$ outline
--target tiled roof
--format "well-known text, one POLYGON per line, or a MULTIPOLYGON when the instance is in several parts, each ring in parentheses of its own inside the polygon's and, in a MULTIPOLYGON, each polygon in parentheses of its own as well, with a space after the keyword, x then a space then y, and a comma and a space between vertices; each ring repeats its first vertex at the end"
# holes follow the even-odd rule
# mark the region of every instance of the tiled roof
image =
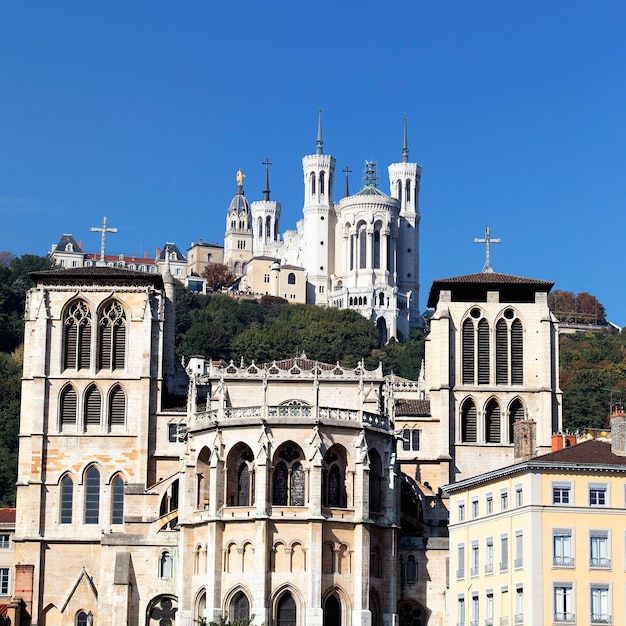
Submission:
POLYGON ((66 248, 69 243, 72 247, 71 252, 82 253, 82 250, 80 246, 76 241, 72 234, 63 234, 56 246, 55 252, 66 252, 66 248))
POLYGON ((161 275, 138 271, 106 266, 89 266, 83 267, 58 269, 39 271, 30 273, 31 278, 36 282, 37 280, 54 281, 100 279, 121 280, 138 280, 149 281, 155 284, 156 288, 163 288, 163 280, 161 275))
POLYGON ((0 508, 0 523, 15 523, 16 517, 16 509, 12 508, 0 508))
POLYGON ((426 416, 430 415, 430 401, 423 399, 397 399, 395 405, 396 413, 396 417, 401 416, 426 416))
POLYGON ((576 445, 543 455, 534 458, 533 461, 544 464, 574 464, 597 465, 621 465, 626 466, 626 454, 622 455, 617 455, 612 452, 612 446, 610 442, 591 439, 576 445))

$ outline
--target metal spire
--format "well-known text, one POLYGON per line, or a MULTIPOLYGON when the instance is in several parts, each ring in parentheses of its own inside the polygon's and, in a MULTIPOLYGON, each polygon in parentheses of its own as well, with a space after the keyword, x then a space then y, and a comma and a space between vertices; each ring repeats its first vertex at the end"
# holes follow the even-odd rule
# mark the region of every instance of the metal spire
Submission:
POLYGON ((263 192, 263 201, 270 201, 269 174, 269 166, 273 164, 269 161, 269 157, 266 157, 266 161, 262 163, 265 167, 265 186, 263 192))
POLYGON ((322 126, 322 115, 323 109, 319 108, 318 111, 318 128, 316 148, 316 154, 320 155, 323 154, 322 126))
POLYGON ((407 137, 407 116, 404 116, 404 134, 403 141, 402 158, 402 162, 408 162, 409 156, 408 144, 407 137))
POLYGON ((101 232, 101 250, 100 259, 98 262, 98 266, 106 266, 105 254, 106 240, 106 236, 107 232, 113 233, 117 233, 118 229, 116 228, 107 228, 107 218, 103 216, 102 226, 101 228, 95 227, 91 227, 90 230, 92 232, 101 232))
POLYGON ((492 243, 497 244, 503 243, 502 242, 501 238, 493 239, 490 236, 490 228, 486 226, 485 233, 485 237, 481 239, 477 238, 474 239, 474 243, 484 243, 486 250, 486 258, 485 263, 482 270, 483 273, 493 273, 493 269, 490 263, 490 246, 492 243))
POLYGON ((363 175, 363 182, 364 188, 377 188, 378 179, 376 165, 375 161, 370 161, 366 160, 363 175))
POLYGON ((345 182, 344 197, 348 197, 350 195, 349 192, 349 175, 352 171, 352 169, 351 171, 347 165, 346 168, 342 170, 345 174, 345 182))

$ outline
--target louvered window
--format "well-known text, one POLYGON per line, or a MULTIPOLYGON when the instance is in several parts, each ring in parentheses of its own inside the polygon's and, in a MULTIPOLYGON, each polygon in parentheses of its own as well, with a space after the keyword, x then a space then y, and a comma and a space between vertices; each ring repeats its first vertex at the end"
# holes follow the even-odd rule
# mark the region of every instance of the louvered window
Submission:
POLYGON ((70 305, 65 316, 64 325, 64 369, 88 369, 90 365, 91 341, 91 314, 85 302, 81 300, 77 300, 70 305))
POLYGON ((380 268, 380 230, 377 228, 374 232, 373 243, 373 268, 378 269, 380 268))
POLYGON ((501 416, 500 407, 496 400, 491 400, 486 407, 485 416, 485 430, 487 443, 500 443, 501 427, 501 416))
POLYGON ((100 424, 101 412, 101 396, 99 391, 95 386, 91 386, 87 391, 85 397, 85 425, 96 425, 100 424))
POLYGON ((65 476, 61 482, 60 524, 72 524, 73 502, 73 488, 74 484, 72 479, 68 476, 65 476))
POLYGON ((477 442, 477 412, 475 404, 472 400, 468 400, 462 405, 461 420, 461 429, 462 441, 468 443, 473 443, 477 442))
POLYGON ((462 376, 463 384, 474 384, 474 322, 469 318, 464 321, 462 328, 462 376))
POLYGON ((126 320, 124 311, 121 305, 116 301, 111 301, 103 309, 99 323, 99 369, 123 369, 125 365, 126 333, 126 320))
POLYGON ((366 250, 367 246, 367 234, 364 226, 359 233, 359 268, 363 269, 366 268, 367 264, 366 250))
POLYGON ((521 321, 519 319, 515 319, 512 323, 511 328, 511 380, 512 384, 523 384, 523 329, 521 321))
POLYGON ((508 342, 508 329, 506 321, 504 319, 500 319, 496 325, 496 384, 508 384, 509 380, 508 369, 509 357, 508 342))
POLYGON ((485 385, 489 384, 490 380, 489 351, 489 325, 486 319, 482 318, 479 322, 478 327, 478 385, 485 385))
POLYGON ((112 489, 111 496, 112 494, 111 511, 111 524, 122 524, 124 515, 124 482, 118 475, 112 482, 112 489))
POLYGON ((520 400, 516 399, 510 406, 509 415, 509 442, 512 443, 514 442, 514 431, 513 426, 516 421, 520 421, 525 419, 525 413, 524 408, 520 400))
POLYGON ((110 393, 109 402, 109 426, 117 425, 121 425, 125 424, 125 411, 126 405, 124 392, 120 386, 115 386, 110 393))
POLYGON ((88 469, 86 476, 85 505, 85 524, 98 524, 99 522, 100 479, 100 472, 93 466, 88 469))
POLYGON ((61 425, 71 425, 76 424, 77 416, 77 395, 75 389, 71 386, 66 386, 61 393, 61 405, 60 409, 61 425))

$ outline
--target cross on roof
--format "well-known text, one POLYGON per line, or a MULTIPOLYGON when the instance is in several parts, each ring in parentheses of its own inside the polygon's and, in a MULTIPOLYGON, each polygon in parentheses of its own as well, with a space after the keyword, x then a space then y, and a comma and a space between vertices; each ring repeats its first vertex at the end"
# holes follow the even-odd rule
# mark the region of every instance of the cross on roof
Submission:
POLYGON ((103 216, 102 227, 91 227, 90 230, 92 232, 101 232, 101 250, 100 259, 98 263, 99 266, 105 266, 106 264, 105 256, 106 236, 107 232, 115 233, 119 232, 117 228, 107 228, 107 218, 103 216))
POLYGON ((473 243, 484 243, 486 250, 486 258, 485 263, 483 267, 482 272, 487 273, 492 273, 493 269, 490 262, 490 246, 492 243, 499 244, 503 241, 499 238, 492 239, 490 235, 490 228, 486 226, 485 233, 485 238, 475 238, 473 243))
POLYGON ((347 197, 349 196, 349 173, 353 172, 351 171, 347 165, 346 166, 344 170, 342 170, 345 174, 345 183, 344 196, 347 197))

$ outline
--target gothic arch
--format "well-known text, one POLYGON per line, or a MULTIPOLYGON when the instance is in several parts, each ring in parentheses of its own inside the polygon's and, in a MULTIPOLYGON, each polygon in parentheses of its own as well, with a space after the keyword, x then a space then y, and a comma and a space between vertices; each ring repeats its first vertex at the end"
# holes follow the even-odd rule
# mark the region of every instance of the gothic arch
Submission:
POLYGON ((293 585, 288 583, 278 588, 274 593, 270 600, 270 623, 273 626, 300 626, 303 622, 303 613, 305 606, 304 600, 298 589, 293 585))
POLYGON ((251 448, 243 442, 238 442, 230 451, 227 457, 226 465, 227 473, 227 506, 252 506, 254 503, 254 480, 255 476, 254 467, 254 457, 251 448))
POLYGON ((347 508, 346 472, 348 463, 346 450, 340 444, 334 444, 326 453, 323 458, 322 481, 322 505, 328 507, 347 508))
POLYGON ((508 431, 509 443, 514 443, 514 431, 513 426, 516 421, 527 419, 526 408, 522 400, 518 397, 513 399, 508 408, 508 431))
POLYGON ((496 398, 492 397, 486 403, 484 411, 484 438, 486 443, 501 443, 501 409, 500 404, 496 398))
POLYGON ((91 310, 86 301, 81 298, 75 298, 66 305, 63 314, 63 369, 89 369, 91 364, 92 315, 91 310))
POLYGON ((289 441, 282 444, 277 450, 273 458, 272 487, 272 504, 282 506, 305 506, 307 501, 306 474, 303 464, 305 458, 302 449, 295 442, 289 441))
POLYGON ((178 602, 176 596, 169 594, 165 594, 154 597, 148 604, 146 614, 146 626, 160 626, 167 621, 170 626, 175 626, 176 622, 176 615, 178 608, 178 602))
POLYGON ((461 443, 476 443, 478 440, 478 431, 477 408, 475 401, 471 397, 467 397, 461 405, 460 420, 461 443))
POLYGON ((83 430, 86 431, 91 427, 101 427, 102 411, 102 395, 98 387, 95 383, 91 383, 85 390, 83 398, 83 430))
POLYGON ((107 404, 108 408, 107 420, 108 418, 108 427, 109 431, 115 427, 124 426, 126 423, 126 395, 122 387, 118 382, 109 391, 107 404))
POLYGON ((98 369, 113 370, 126 368, 126 329, 127 323, 126 314, 123 305, 116 299, 109 299, 102 304, 98 312, 98 344, 97 348, 98 360, 98 369))
POLYGON ((209 505, 211 468, 210 469, 211 453, 208 447, 204 446, 200 451, 197 457, 196 464, 196 509, 206 509, 209 505))
POLYGON ((228 595, 224 608, 225 612, 228 616, 231 623, 250 619, 251 615, 250 614, 251 600, 248 590, 240 586, 228 595))
POLYGON ((96 464, 92 462, 85 470, 83 475, 84 495, 84 524, 99 524, 100 520, 100 511, 101 489, 102 479, 100 470, 96 464))
POLYGON ((383 492, 382 488, 383 482, 382 460, 377 450, 371 449, 369 452, 369 504, 370 512, 382 512, 382 496, 383 492))
POLYGON ((59 479, 59 522, 62 524, 70 524, 73 522, 75 486, 77 482, 71 472, 67 472, 59 479))
POLYGON ((63 431, 65 427, 76 426, 78 415, 78 395, 75 389, 71 383, 67 383, 61 390, 59 398, 59 431, 63 431))

